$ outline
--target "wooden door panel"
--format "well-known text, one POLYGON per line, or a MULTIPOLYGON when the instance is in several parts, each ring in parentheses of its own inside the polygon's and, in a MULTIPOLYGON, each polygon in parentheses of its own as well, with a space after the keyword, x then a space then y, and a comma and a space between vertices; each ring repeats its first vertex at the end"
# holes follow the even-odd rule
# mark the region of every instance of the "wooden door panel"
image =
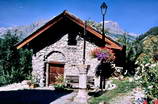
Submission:
POLYGON ((56 76, 52 74, 54 73, 50 73, 49 76, 49 82, 50 84, 55 83, 55 77, 52 76, 56 76))
POLYGON ((64 73, 64 65, 62 64, 50 64, 49 67, 49 84, 59 83, 57 81, 56 83, 56 79, 59 75, 63 75, 64 73))

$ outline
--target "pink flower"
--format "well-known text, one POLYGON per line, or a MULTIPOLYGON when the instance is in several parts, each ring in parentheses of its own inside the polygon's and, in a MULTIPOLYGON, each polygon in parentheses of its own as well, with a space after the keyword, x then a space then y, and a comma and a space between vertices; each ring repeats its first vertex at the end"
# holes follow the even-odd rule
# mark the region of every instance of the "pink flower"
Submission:
POLYGON ((155 100, 154 100, 153 104, 158 104, 158 99, 157 99, 155 100))

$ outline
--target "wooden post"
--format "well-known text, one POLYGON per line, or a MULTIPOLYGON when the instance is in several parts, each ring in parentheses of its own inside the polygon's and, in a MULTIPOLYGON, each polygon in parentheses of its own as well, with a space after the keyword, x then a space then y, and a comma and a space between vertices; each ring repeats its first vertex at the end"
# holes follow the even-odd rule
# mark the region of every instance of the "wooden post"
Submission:
POLYGON ((87 21, 85 21, 84 32, 84 36, 83 37, 84 41, 83 52, 83 64, 85 64, 85 60, 87 59, 85 59, 86 49, 86 42, 85 37, 86 39, 86 33, 87 21))

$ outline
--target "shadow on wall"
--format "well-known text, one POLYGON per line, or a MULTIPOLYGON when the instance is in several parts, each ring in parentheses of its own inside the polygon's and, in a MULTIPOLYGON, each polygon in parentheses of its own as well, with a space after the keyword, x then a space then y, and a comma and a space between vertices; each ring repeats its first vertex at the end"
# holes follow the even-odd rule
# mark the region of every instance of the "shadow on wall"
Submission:
POLYGON ((47 90, 20 90, 16 91, 1 91, 0 94, 0 104, 49 104, 53 101, 59 98, 72 92, 72 91, 61 92, 57 91, 47 90))

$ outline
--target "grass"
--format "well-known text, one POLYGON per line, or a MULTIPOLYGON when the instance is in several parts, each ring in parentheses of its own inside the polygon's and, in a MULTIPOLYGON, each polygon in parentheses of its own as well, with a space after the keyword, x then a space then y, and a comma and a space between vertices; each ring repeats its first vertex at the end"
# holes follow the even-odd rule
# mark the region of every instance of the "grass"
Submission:
POLYGON ((131 90, 137 86, 135 82, 130 82, 127 80, 119 81, 121 80, 113 80, 113 83, 117 85, 117 88, 113 90, 104 92, 103 94, 97 97, 95 97, 93 96, 89 101, 90 104, 99 104, 99 102, 103 102, 101 101, 107 102, 111 100, 113 98, 120 95, 121 94, 128 93, 126 92, 133 91, 131 90))

